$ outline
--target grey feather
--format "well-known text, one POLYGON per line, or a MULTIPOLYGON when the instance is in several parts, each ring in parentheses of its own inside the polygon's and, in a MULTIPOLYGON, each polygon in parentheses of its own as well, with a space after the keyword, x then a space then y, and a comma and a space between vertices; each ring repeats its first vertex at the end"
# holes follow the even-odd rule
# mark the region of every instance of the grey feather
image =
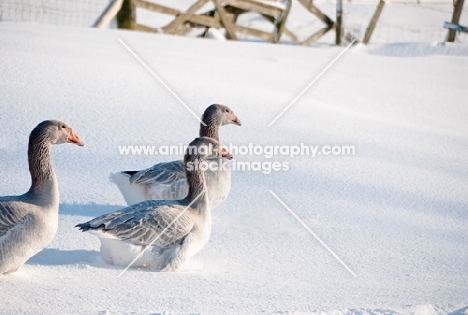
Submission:
POLYGON ((142 184, 165 185, 170 185, 176 181, 180 179, 186 179, 184 166, 182 160, 178 160, 170 162, 159 163, 147 169, 138 172, 134 174, 130 177, 130 184, 142 184))

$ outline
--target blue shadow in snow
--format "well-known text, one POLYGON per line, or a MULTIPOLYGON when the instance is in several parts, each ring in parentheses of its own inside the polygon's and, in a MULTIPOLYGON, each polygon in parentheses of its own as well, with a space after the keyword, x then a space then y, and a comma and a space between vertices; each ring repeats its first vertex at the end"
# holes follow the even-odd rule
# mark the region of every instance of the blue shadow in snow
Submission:
POLYGON ((27 264, 32 265, 65 265, 88 264, 94 264, 100 260, 100 255, 98 251, 82 250, 66 250, 54 249, 46 248, 28 260, 27 264))
POLYGON ((119 205, 103 205, 91 203, 89 204, 60 204, 59 209, 59 214, 74 215, 89 216, 94 217, 98 216, 118 210, 125 208, 127 206, 119 205))
POLYGON ((468 313, 468 306, 462 308, 457 310, 450 313, 447 314, 449 315, 463 315, 468 313))

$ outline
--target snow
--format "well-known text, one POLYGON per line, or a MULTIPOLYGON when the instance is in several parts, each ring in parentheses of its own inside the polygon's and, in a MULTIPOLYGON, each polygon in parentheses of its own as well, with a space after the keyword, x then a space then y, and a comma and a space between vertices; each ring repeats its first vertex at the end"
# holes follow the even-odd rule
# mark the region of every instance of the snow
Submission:
POLYGON ((28 133, 43 119, 60 119, 70 124, 86 146, 54 145, 52 155, 61 193, 59 230, 51 245, 29 260, 16 274, 0 277, 0 314, 426 314, 467 314, 468 292, 466 267, 468 234, 468 133, 466 97, 466 74, 468 70, 468 47, 464 44, 401 43, 357 46, 347 51, 272 127, 266 127, 283 109, 344 48, 323 45, 312 48, 248 42, 225 42, 112 30, 79 29, 0 22, 1 85, 0 188, 2 196, 26 192, 29 182, 26 153, 28 133), (213 235, 205 248, 193 258, 188 268, 180 273, 162 273, 131 269, 118 278, 122 268, 107 265, 100 259, 98 238, 78 231, 73 225, 121 208, 125 203, 117 188, 108 181, 109 172, 147 168, 157 162, 172 160, 180 156, 135 156, 119 154, 118 145, 176 145, 189 143, 198 133, 198 121, 118 42, 119 37, 199 115, 211 103, 222 103, 231 107, 242 121, 242 127, 224 126, 219 137, 226 144, 249 145, 355 145, 355 156, 276 156, 269 160, 264 157, 237 155, 237 161, 287 161, 291 169, 266 175, 259 171, 235 171, 229 200, 213 211, 213 235), (275 193, 357 274, 353 277, 269 192, 275 193))

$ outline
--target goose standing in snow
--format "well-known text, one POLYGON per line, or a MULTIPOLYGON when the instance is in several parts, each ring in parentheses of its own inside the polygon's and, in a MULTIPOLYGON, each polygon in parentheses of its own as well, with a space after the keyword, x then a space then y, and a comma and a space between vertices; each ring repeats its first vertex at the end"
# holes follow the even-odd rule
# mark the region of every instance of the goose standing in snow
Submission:
POLYGON ((83 147, 82 142, 69 126, 63 122, 52 120, 48 120, 41 123, 34 128, 29 136, 28 157, 29 168, 32 183, 28 192, 19 196, 0 197, 0 274, 8 274, 16 271, 31 257, 46 247, 52 240, 56 233, 58 225, 59 194, 57 180, 50 159, 50 144, 73 143, 83 147))
POLYGON ((221 150, 220 144, 216 140, 206 137, 197 138, 189 144, 189 148, 196 148, 195 152, 187 149, 184 159, 186 176, 189 187, 188 195, 180 200, 150 200, 144 201, 118 211, 103 215, 85 223, 78 224, 76 227, 83 231, 88 231, 98 236, 101 242, 101 255, 106 262, 113 265, 128 266, 137 256, 142 255, 131 267, 144 267, 162 271, 175 271, 179 269, 195 254, 202 249, 209 239, 211 231, 211 211, 209 203, 209 196, 203 170, 196 163, 207 162, 207 158, 214 157, 231 159, 230 153, 221 150), (211 146, 212 150, 207 150, 211 146))
MULTIPOLYGON (((177 161, 159 163, 147 169, 139 171, 126 171, 111 174, 110 178, 118 187, 128 205, 131 205, 146 200, 175 200, 183 198, 187 195, 188 189, 187 181, 185 175, 183 160, 175 160, 177 161)), ((231 109, 226 105, 213 104, 208 107, 202 116, 202 120, 206 125, 200 124, 199 136, 212 138, 219 142, 218 130, 220 126, 231 124, 241 126, 241 122, 231 109)), ((224 168, 219 167, 217 171, 212 171, 208 170, 205 175, 210 198, 210 203, 212 208, 216 207, 226 199, 229 193, 231 185, 231 163, 224 161, 224 168)), ((221 160, 215 159, 219 164, 221 160)))

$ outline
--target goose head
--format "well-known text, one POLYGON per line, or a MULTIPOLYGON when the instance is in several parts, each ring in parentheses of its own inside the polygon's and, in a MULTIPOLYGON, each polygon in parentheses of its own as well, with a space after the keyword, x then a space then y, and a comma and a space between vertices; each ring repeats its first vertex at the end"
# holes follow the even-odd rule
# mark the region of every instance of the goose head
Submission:
POLYGON ((213 104, 206 108, 205 112, 203 114, 202 119, 204 123, 208 125, 211 124, 216 124, 217 126, 221 126, 225 125, 230 124, 241 126, 241 122, 237 116, 235 115, 234 111, 227 106, 219 104, 213 104))
POLYGON ((30 135, 30 139, 39 138, 47 139, 52 144, 72 143, 80 146, 84 145, 79 136, 75 134, 72 128, 65 123, 60 121, 54 120, 46 120, 37 125, 33 130, 30 135))

